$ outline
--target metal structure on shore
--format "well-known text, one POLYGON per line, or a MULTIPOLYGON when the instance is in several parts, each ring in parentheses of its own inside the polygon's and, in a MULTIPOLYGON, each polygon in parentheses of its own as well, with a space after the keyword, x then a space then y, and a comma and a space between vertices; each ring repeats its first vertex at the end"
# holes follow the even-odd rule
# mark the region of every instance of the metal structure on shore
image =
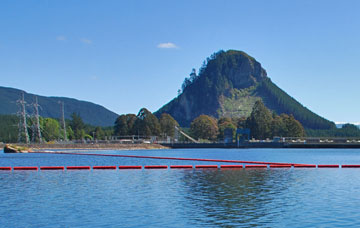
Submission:
POLYGON ((24 92, 22 92, 21 95, 20 99, 16 101, 17 105, 19 106, 19 110, 17 114, 19 117, 19 121, 18 130, 19 128, 18 137, 18 142, 24 142, 27 144, 29 144, 30 143, 29 136, 27 128, 27 124, 26 113, 25 105, 26 103, 24 97, 24 92))
POLYGON ((39 141, 37 142, 42 143, 42 137, 40 127, 39 113, 39 109, 40 105, 38 104, 38 100, 37 96, 34 96, 34 103, 32 105, 34 109, 34 114, 35 120, 32 126, 32 137, 34 142, 39 141))

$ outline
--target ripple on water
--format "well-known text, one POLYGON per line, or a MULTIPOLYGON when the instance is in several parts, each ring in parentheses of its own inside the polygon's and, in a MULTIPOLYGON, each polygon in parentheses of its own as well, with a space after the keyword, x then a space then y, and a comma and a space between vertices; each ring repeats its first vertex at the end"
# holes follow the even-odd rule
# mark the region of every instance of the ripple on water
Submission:
MULTIPOLYGON (((0 227, 187 227, 351 227, 359 226, 360 210, 358 204, 360 197, 360 169, 279 169, 199 170, 195 169, 185 170, 113 170, 69 171, 0 171, 0 227)), ((29 165, 118 165, 138 165, 139 159, 118 159, 66 156, 55 157, 38 155, 20 158, 16 156, 8 160, 1 155, 0 163, 12 166, 24 164, 29 165)), ((141 165, 164 164, 175 164, 170 161, 141 160, 141 165)), ((211 157, 229 156, 229 150, 211 151, 211 157)), ((360 160, 353 152, 345 151, 349 159, 360 160)), ((199 157, 200 152, 192 151, 196 154, 186 152, 188 157, 199 157)), ((263 152, 254 150, 257 159, 263 152)), ((322 160, 322 164, 333 163, 331 160, 322 160)), ((190 164, 187 160, 176 164, 190 164)), ((317 154, 316 159, 327 156, 317 154)), ((341 153, 332 151, 330 155, 341 153)), ((174 151, 179 155, 182 151, 174 151)), ((346 163, 352 163, 344 158, 346 163)), ((281 159, 288 160, 289 156, 281 159)))

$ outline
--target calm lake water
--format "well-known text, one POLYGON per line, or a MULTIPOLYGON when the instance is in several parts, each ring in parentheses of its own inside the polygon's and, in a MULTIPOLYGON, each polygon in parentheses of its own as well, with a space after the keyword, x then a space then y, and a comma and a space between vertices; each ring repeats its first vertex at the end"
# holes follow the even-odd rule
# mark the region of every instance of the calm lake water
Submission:
MULTIPOLYGON (((115 170, 65 171, 0 171, 0 227, 227 227, 360 227, 360 169, 282 169, 198 170, 194 169, 186 170, 115 170)), ((91 151, 96 153, 203 158, 318 164, 360 164, 360 150, 350 149, 319 149, 315 150, 291 149, 248 149, 244 150, 228 149, 196 149, 190 150, 109 151, 91 151)), ((40 166, 105 165, 176 165, 219 164, 221 163, 128 158, 49 154, 5 154, 0 150, 0 166, 40 166)))

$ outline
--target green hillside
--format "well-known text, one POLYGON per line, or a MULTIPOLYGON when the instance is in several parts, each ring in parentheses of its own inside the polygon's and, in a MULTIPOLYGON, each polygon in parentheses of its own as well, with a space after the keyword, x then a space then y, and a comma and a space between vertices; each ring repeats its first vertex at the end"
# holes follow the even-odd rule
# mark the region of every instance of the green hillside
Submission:
POLYGON ((167 104, 154 113, 159 116, 163 113, 169 113, 178 121, 181 126, 189 126, 190 122, 197 117, 202 114, 210 115, 216 117, 249 117, 253 106, 257 100, 261 99, 266 107, 279 114, 284 113, 293 115, 296 119, 300 121, 305 128, 312 129, 330 129, 335 128, 335 124, 317 115, 302 105, 278 87, 267 77, 267 73, 255 59, 242 51, 229 50, 228 52, 220 51, 212 55, 205 63, 197 75, 194 71, 190 74, 190 78, 186 78, 182 87, 182 93, 167 104))
MULTIPOLYGON (((76 99, 61 97, 50 97, 38 96, 38 102, 40 106, 39 112, 40 116, 45 117, 56 118, 60 118, 61 114, 61 110, 59 102, 64 102, 64 111, 66 119, 70 119, 70 115, 75 112, 75 113, 79 113, 84 122, 96 126, 112 126, 114 122, 118 116, 117 114, 101 106, 90 102, 77 100, 76 99)), ((0 87, 0 114, 16 114, 18 111, 18 107, 15 102, 20 98, 22 91, 17 89, 4 87, 0 87)), ((28 104, 32 104, 34 101, 34 94, 31 94, 24 92, 25 100, 28 104)), ((27 105, 26 108, 27 113, 32 114, 33 110, 31 106, 27 105)))

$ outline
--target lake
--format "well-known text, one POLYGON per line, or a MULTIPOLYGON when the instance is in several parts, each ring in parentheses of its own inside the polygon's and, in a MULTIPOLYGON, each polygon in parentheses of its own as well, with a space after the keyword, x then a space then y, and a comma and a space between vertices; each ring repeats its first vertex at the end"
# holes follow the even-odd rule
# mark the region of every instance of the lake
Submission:
MULTIPOLYGON (((0 227, 227 227, 353 227, 360 226, 360 208, 358 204, 360 197, 360 169, 330 168, 309 168, 269 169, 196 169, 132 170, 106 170, 0 171, 0 227)), ((314 164, 360 164, 360 150, 356 149, 181 149, 171 150, 124 151, 86 151, 86 153, 94 153, 175 157, 221 159, 314 164)), ((47 154, 5 154, 0 151, 0 166, 68 166, 125 165, 194 165, 213 164, 220 165, 226 163, 192 161, 166 160, 79 155, 47 154)))

